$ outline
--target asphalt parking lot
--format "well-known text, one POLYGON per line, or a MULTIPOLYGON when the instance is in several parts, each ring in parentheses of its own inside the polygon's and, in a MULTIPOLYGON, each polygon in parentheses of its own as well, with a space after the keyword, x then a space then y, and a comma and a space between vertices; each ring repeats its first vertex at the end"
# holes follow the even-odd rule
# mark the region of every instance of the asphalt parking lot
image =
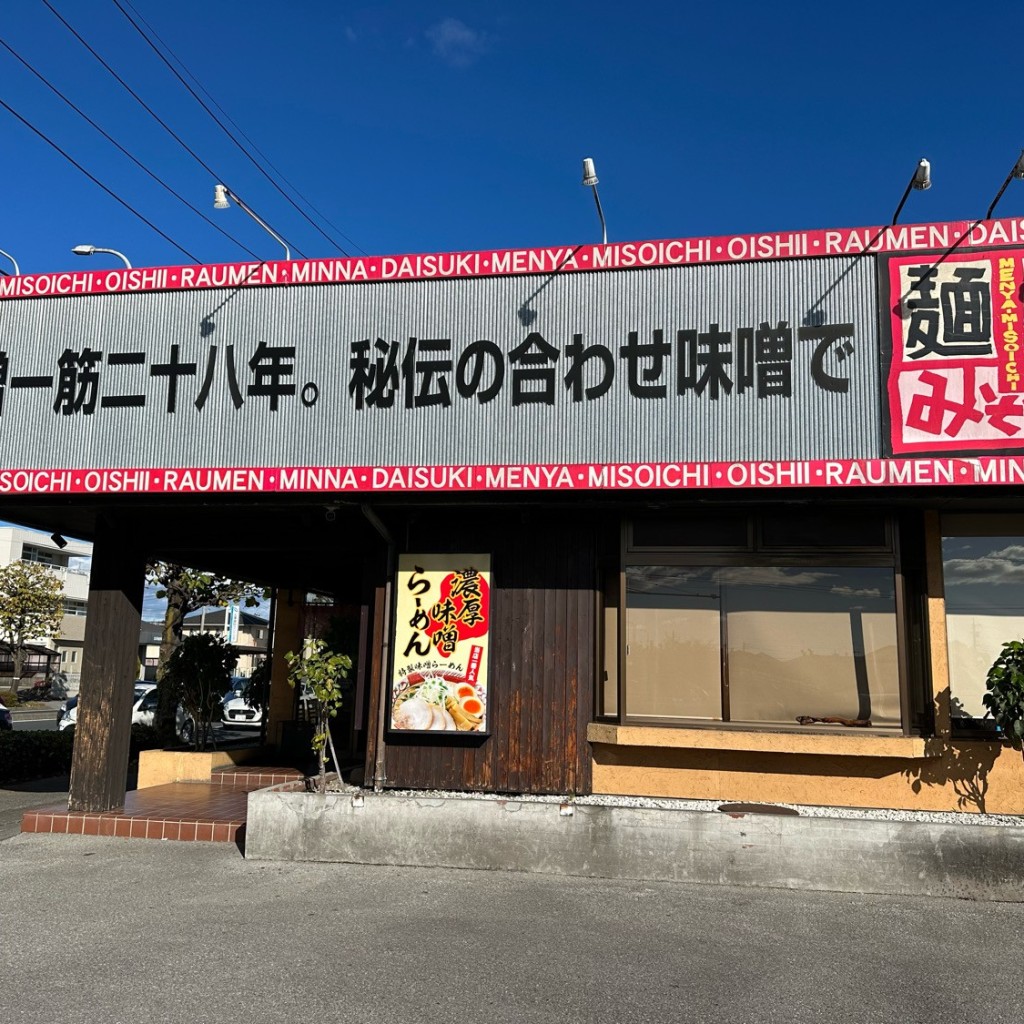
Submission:
POLYGON ((1024 929, 1020 906, 929 898, 900 898, 662 883, 644 883, 446 869, 247 862, 232 845, 24 835, 0 843, 4 896, 0 965, 5 1019, 12 1022, 289 1022, 508 1022, 821 1022, 851 1024, 1019 1021, 1020 958, 1024 929))

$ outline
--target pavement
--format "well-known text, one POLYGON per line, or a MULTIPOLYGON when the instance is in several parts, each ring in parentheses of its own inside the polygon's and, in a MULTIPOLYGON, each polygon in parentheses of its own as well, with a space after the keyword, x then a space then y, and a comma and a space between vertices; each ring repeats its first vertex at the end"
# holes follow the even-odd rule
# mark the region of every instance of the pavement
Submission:
POLYGON ((674 1022, 764 1024, 1019 1023, 1020 950, 1024 945, 1024 921, 1019 906, 937 898, 867 896, 670 883, 631 882, 446 869, 246 861, 228 844, 169 843, 27 834, 0 843, 3 890, 0 968, 3 1018, 12 1024, 171 1024, 199 1022, 273 1024, 323 1020, 338 1024, 417 1024, 421 1022, 516 1024, 674 1022))
POLYGON ((70 780, 68 775, 19 783, 7 783, 0 790, 0 842, 19 834, 21 822, 24 811, 37 807, 59 804, 67 800, 70 780))
POLYGON ((10 709, 14 730, 28 730, 39 729, 47 731, 55 731, 57 724, 57 714, 61 706, 61 701, 34 701, 28 704, 22 704, 10 709))
MULTIPOLYGON (((35 713, 45 713, 54 718, 63 701, 57 700, 33 700, 21 703, 14 707, 10 708, 13 716, 26 715, 31 715, 35 713)), ((4 698, 5 694, 0 691, 0 701, 10 706, 4 698)))

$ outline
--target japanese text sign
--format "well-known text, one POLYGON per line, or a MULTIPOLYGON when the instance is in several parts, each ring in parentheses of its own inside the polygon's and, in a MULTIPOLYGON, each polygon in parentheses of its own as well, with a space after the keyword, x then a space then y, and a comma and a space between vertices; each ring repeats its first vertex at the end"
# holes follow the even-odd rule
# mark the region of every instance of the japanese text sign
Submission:
POLYGON ((838 256, 823 259, 446 280, 342 284, 33 299, 0 304, 0 471, 0 493, 89 493, 316 490, 325 468, 349 467, 352 489, 379 490, 377 469, 411 466, 432 490, 458 489, 438 482, 452 466, 543 466, 876 457, 881 453, 875 269, 872 260, 838 256))
POLYGON ((1022 283, 1024 279, 1024 250, 1000 250, 981 253, 953 253, 943 257, 902 257, 888 261, 892 350, 888 386, 892 453, 1024 449, 1024 383, 1021 378, 1022 283))
POLYGON ((478 735, 488 733, 488 641, 490 629, 490 556, 482 554, 412 555, 400 555, 396 587, 396 606, 393 641, 391 729, 403 731, 469 733, 478 735))

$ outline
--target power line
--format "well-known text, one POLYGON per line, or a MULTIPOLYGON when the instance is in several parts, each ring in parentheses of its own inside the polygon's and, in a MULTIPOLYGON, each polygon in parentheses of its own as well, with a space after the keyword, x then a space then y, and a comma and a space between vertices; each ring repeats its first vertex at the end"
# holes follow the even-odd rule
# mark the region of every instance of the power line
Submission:
POLYGON ((9 45, 1 36, 0 45, 7 51, 73 110, 122 153, 178 200, 254 259, 259 260, 259 256, 236 239, 179 193, 124 147, 41 74, 36 68, 9 45))
POLYGON ((211 102, 238 133, 288 187, 325 223, 335 231, 356 250, 364 255, 368 255, 358 244, 348 236, 306 197, 273 163, 259 147, 211 94, 145 18, 133 5, 129 0, 125 0, 126 5, 130 8, 138 19, 180 67, 196 86, 211 102))
MULTIPOLYGON (((67 21, 52 5, 49 0, 41 0, 51 12, 136 101, 200 165, 207 171, 215 181, 224 181, 223 177, 216 172, 190 147, 170 127, 128 84, 67 21)), ((296 245, 291 245, 292 249, 305 259, 305 255, 296 245)))
POLYGON ((0 98, 0 105, 18 120, 59 153, 105 192, 196 264, 203 265, 201 261, 139 212, 87 170, 56 143, 0 98))
POLYGON ((114 4, 141 37, 191 95, 238 149, 280 194, 319 234, 344 255, 348 255, 346 249, 322 229, 287 193, 237 139, 207 104, 183 77, 122 6, 119 0, 113 0, 114 4))

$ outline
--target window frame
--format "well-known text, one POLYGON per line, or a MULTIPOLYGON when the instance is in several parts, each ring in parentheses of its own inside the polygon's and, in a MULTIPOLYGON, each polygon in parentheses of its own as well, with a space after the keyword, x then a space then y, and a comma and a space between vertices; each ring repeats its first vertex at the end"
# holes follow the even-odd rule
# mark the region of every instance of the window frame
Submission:
MULTIPOLYGON (((777 514, 775 509, 746 510, 749 547, 712 548, 700 545, 660 547, 632 545, 633 517, 623 521, 621 529, 618 605, 617 714, 604 713, 602 692, 597 693, 598 720, 639 727, 729 730, 788 733, 808 731, 805 726, 729 720, 728 683, 728 655, 725 616, 718 617, 721 634, 721 719, 633 716, 626 714, 628 683, 627 659, 628 601, 626 578, 627 567, 656 565, 706 567, 789 567, 886 568, 893 572, 900 724, 896 726, 873 726, 864 730, 843 729, 843 732, 864 732, 876 735, 917 735, 921 729, 912 727, 907 612, 907 584, 901 561, 899 520, 895 513, 874 508, 863 512, 884 518, 885 546, 833 546, 765 547, 761 542, 761 521, 766 514, 777 514)), ((819 514, 828 515, 827 506, 819 514)))
POLYGON ((949 649, 949 616, 947 596, 946 565, 942 543, 948 538, 974 538, 1021 537, 1024 541, 1024 513, 1003 510, 987 512, 941 512, 938 517, 938 561, 941 583, 943 630, 945 636, 943 653, 946 660, 946 683, 950 701, 949 718, 951 737, 958 739, 991 740, 998 738, 998 730, 994 721, 984 716, 956 717, 952 716, 952 701, 955 697, 950 670, 952 661, 949 649))

